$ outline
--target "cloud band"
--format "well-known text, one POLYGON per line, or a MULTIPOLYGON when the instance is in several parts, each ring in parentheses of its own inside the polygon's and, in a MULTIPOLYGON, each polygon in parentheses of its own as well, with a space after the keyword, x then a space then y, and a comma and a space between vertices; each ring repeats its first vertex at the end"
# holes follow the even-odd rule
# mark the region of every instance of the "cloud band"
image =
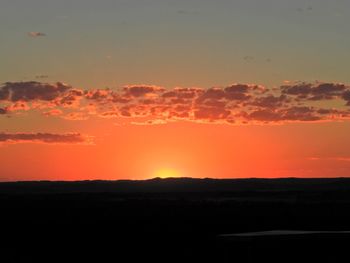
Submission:
POLYGON ((180 120, 199 122, 238 124, 266 124, 294 122, 336 121, 350 119, 350 86, 340 83, 309 83, 301 82, 283 85, 279 87, 270 89, 256 84, 234 84, 224 87, 213 87, 208 89, 198 88, 176 88, 168 89, 161 87, 149 85, 131 85, 116 89, 99 89, 89 90, 77 89, 61 82, 50 84, 31 81, 33 82, 8 82, 0 87, 0 115, 7 115, 17 111, 22 111, 34 109, 42 111, 43 115, 50 117, 57 116, 71 120, 85 120, 94 115, 104 118, 146 118, 148 123, 163 123, 180 120))

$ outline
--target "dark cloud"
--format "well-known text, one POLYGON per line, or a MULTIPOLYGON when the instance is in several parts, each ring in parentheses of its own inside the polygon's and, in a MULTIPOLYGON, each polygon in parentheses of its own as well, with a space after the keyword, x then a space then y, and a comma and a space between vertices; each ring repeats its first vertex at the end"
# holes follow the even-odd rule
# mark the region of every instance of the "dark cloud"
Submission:
POLYGON ((239 84, 234 84, 224 89, 225 93, 225 98, 229 100, 247 100, 252 97, 251 96, 249 93, 253 91, 255 91, 259 89, 259 87, 255 85, 239 84))
POLYGON ((281 119, 281 117, 279 113, 273 110, 269 109, 257 109, 259 110, 255 110, 250 113, 243 112, 241 116, 245 119, 250 121, 252 120, 266 122, 273 122, 280 121, 281 119))
POLYGON ((279 109, 275 110, 271 109, 262 109, 254 111, 249 114, 245 114, 243 117, 250 121, 274 122, 293 121, 314 121, 321 120, 321 117, 317 115, 316 110, 310 107, 289 107, 291 108, 279 109))
POLYGON ((342 98, 347 102, 347 106, 350 106, 350 90, 345 91, 342 95, 342 98))
POLYGON ((281 110, 280 111, 282 114, 282 119, 280 120, 291 121, 314 121, 321 120, 321 117, 316 114, 316 112, 315 108, 311 107, 304 106, 300 107, 294 106, 289 108, 281 110))
POLYGON ((32 81, 28 82, 7 82, 2 86, 0 88, 0 99, 5 100, 9 100, 13 102, 22 101, 27 102, 37 100, 52 101, 59 97, 72 87, 60 82, 53 84, 49 84, 32 81))
POLYGON ((341 96, 343 92, 347 89, 344 84, 332 83, 321 83, 315 84, 305 83, 301 83, 296 85, 288 85, 282 86, 282 91, 284 94, 293 95, 297 96, 299 99, 316 100, 326 100, 333 99, 338 96, 341 96))
POLYGON ((0 133, 0 143, 36 143, 59 144, 89 144, 92 142, 90 137, 82 135, 78 133, 59 134, 45 133, 0 133))
POLYGON ((350 115, 350 111, 345 109, 346 110, 333 109, 321 108, 317 110, 317 113, 321 115, 338 116, 345 117, 349 117, 350 115))
POLYGON ((281 87, 282 91, 282 93, 286 94, 291 95, 305 96, 310 94, 312 89, 312 84, 308 83, 299 83, 301 84, 291 85, 286 85, 281 87))
POLYGON ((194 112, 194 119, 197 120, 208 120, 213 122, 214 121, 226 119, 231 113, 231 112, 224 107, 205 107, 201 106, 201 107, 195 109, 194 112))
POLYGON ((225 93, 224 89, 220 88, 211 88, 206 90, 198 97, 197 102, 203 102, 207 100, 220 100, 225 98, 225 93))
POLYGON ((156 86, 138 85, 134 85, 132 86, 128 86, 124 87, 124 91, 127 96, 138 97, 145 96, 145 95, 159 92, 164 91, 164 88, 163 88, 156 86))
POLYGON ((110 90, 106 89, 96 89, 98 90, 94 90, 86 91, 85 97, 88 99, 93 100, 103 100, 107 98, 110 94, 110 90))
POLYGON ((244 101, 248 100, 252 97, 254 92, 259 92, 259 86, 255 85, 239 84, 235 84, 224 88, 212 88, 205 90, 199 95, 197 99, 197 103, 204 103, 209 100, 214 101, 212 100, 237 101, 244 101))
POLYGON ((71 89, 69 90, 60 96, 61 97, 57 100, 56 101, 57 104, 62 106, 65 107, 74 107, 74 106, 78 107, 79 105, 79 101, 82 97, 84 94, 85 93, 81 90, 75 89, 71 89))
POLYGON ((328 99, 332 99, 335 97, 333 96, 337 96, 341 95, 346 88, 344 84, 322 83, 324 84, 320 84, 314 87, 312 90, 313 97, 311 98, 312 100, 315 96, 317 100, 328 99))
POLYGON ((10 95, 10 91, 9 88, 5 87, 0 87, 0 101, 5 100, 9 100, 10 95))
POLYGON ((268 96, 259 97, 255 98, 254 99, 251 103, 250 101, 250 105, 257 106, 265 108, 270 108, 272 109, 277 107, 281 107, 287 103, 288 101, 288 97, 285 95, 276 96, 272 95, 268 95, 268 96))
POLYGON ((203 89, 195 88, 176 88, 170 91, 165 91, 162 95, 162 97, 166 98, 170 98, 187 99, 192 99, 196 97, 198 95, 203 93, 203 89))

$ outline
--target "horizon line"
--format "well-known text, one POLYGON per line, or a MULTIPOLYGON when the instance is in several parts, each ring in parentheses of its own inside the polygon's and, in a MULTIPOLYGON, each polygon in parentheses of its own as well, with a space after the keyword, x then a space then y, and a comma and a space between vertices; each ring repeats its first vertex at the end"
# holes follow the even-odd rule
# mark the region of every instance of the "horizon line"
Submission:
POLYGON ((285 180, 289 179, 298 180, 327 180, 346 179, 350 179, 350 175, 349 177, 340 176, 342 177, 278 177, 274 178, 270 177, 248 177, 244 178, 240 177, 223 178, 203 177, 165 177, 167 178, 156 177, 145 179, 97 179, 75 180, 28 180, 6 181, 0 181, 0 184, 7 183, 43 183, 47 182, 56 183, 69 183, 90 182, 126 182, 124 181, 133 182, 143 182, 152 181, 159 180, 157 181, 176 180, 219 180, 223 181, 228 180, 237 180, 235 181, 244 180, 285 180))

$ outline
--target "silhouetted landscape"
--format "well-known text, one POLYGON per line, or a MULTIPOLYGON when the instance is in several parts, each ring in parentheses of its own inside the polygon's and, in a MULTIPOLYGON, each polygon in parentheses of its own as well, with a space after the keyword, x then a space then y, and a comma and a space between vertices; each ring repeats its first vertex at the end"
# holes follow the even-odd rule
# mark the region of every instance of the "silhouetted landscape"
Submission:
POLYGON ((144 181, 129 181, 29 182, 12 182, 0 184, 0 198, 2 235, 1 244, 3 262, 117 262, 123 258, 129 262, 140 261, 161 262, 258 262, 263 259, 267 259, 271 262, 336 262, 346 255, 346 248, 350 238, 346 231, 350 230, 350 179, 341 178, 329 179, 212 179, 171 178, 167 179, 156 178, 144 181))

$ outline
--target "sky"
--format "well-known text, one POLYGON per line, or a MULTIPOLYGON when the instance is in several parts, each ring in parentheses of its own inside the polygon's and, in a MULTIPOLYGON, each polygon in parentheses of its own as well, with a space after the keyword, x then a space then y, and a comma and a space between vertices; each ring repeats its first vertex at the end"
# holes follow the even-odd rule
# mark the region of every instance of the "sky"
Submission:
POLYGON ((0 181, 124 179, 144 179, 156 177, 244 178, 251 177, 346 177, 350 175, 350 76, 348 72, 350 37, 350 2, 346 0, 215 0, 59 0, 0 0, 0 32, 1 36, 0 57, 0 181))

